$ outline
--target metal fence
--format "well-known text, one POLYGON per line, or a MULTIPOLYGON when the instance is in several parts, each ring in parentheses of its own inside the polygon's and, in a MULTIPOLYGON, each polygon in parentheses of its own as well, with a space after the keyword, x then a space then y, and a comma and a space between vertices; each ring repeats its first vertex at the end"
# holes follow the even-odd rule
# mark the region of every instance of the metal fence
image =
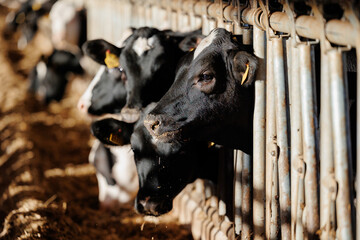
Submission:
MULTIPOLYGON (((192 224, 194 237, 200 239, 252 239, 360 239, 360 201, 354 194, 360 191, 360 183, 355 187, 354 173, 360 172, 360 130, 354 133, 360 114, 360 99, 356 99, 354 115, 350 116, 350 90, 349 86, 356 86, 356 79, 360 78, 360 71, 353 80, 348 73, 357 72, 350 66, 360 65, 360 24, 358 16, 359 9, 347 1, 332 1, 328 4, 319 4, 314 1, 298 2, 259 0, 241 1, 149 0, 84 0, 88 13, 88 39, 103 38, 115 42, 120 39, 120 34, 128 27, 152 26, 161 29, 170 29, 183 32, 202 28, 203 34, 208 34, 214 27, 222 27, 236 34, 243 35, 243 44, 253 44, 255 55, 261 60, 255 84, 254 139, 254 152, 252 157, 238 151, 234 152, 234 179, 228 187, 234 191, 233 199, 225 202, 211 196, 211 185, 198 183, 184 190, 175 202, 180 220, 192 224), (337 10, 342 15, 329 18, 326 9, 337 10), (350 50, 356 50, 356 57, 351 58, 350 50), (227 209, 233 208, 233 214, 226 214, 227 209), (357 141, 351 138, 351 133, 356 134, 357 141), (296 8, 307 10, 301 13, 296 8), (350 123, 351 118, 357 120, 350 123)), ((359 84, 355 90, 360 91, 359 84)))

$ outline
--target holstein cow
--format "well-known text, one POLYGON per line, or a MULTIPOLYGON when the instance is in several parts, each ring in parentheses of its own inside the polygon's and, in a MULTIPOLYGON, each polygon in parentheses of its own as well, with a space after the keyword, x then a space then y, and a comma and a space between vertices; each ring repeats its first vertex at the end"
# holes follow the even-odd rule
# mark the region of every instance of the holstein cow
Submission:
MULTIPOLYGON (((122 41, 118 43, 118 47, 111 44, 106 41, 101 39, 89 41, 83 45, 83 49, 84 53, 103 66, 102 67, 92 81, 88 88, 78 102, 78 109, 93 116, 98 115, 102 115, 108 113, 117 113, 121 110, 125 103, 127 94, 125 87, 128 83, 128 77, 121 63, 116 59, 122 51, 128 52, 136 61, 127 65, 135 66, 137 62, 144 58, 151 62, 157 60, 160 66, 154 69, 148 69, 148 64, 137 66, 141 69, 135 68, 128 68, 129 71, 136 71, 146 77, 144 80, 149 81, 153 79, 152 75, 159 76, 159 72, 162 68, 161 66, 166 62, 166 66, 170 66, 168 62, 164 61, 169 57, 164 54, 164 50, 170 50, 170 47, 175 48, 172 42, 177 43, 185 38, 186 35, 181 35, 171 36, 169 31, 161 32, 155 29, 141 28, 136 30, 130 29, 124 34, 122 41), (130 41, 133 32, 137 34, 137 39, 139 36, 148 36, 149 32, 153 32, 153 40, 160 41, 153 45, 152 52, 150 53, 145 52, 141 58, 135 50, 139 51, 138 41, 130 41), (165 33, 169 35, 164 41, 163 38, 165 33)), ((105 184, 100 184, 101 180, 101 175, 106 176, 105 171, 98 171, 99 189, 100 192, 107 192, 107 189, 114 189, 109 185, 107 188, 105 184)), ((112 165, 106 165, 110 161, 104 161, 100 154, 99 164, 94 167, 101 168, 100 163, 106 164, 105 169, 108 169, 108 174, 123 174, 120 172, 114 173, 112 165)), ((121 170, 130 172, 135 171, 135 168, 129 168, 121 170)), ((123 159, 119 159, 115 154, 115 161, 126 161, 123 159)), ((110 141, 106 141, 105 145, 115 145, 110 141)), ((192 39, 186 41, 186 47, 191 43, 192 39)), ((146 84, 142 85, 135 85, 139 88, 148 86, 146 84)), ((143 102, 143 97, 148 95, 142 95, 138 101, 143 102)), ((137 73, 131 72, 132 80, 137 73)), ((176 62, 173 62, 171 67, 175 68, 176 62)), ((93 128, 95 135, 100 133, 93 128)), ((134 162, 133 158, 128 158, 128 161, 134 162)), ((155 89, 158 85, 154 84, 153 86, 155 89)), ((109 151, 112 152, 114 148, 110 148, 109 151)), ((131 57, 126 61, 132 61, 131 57)), ((157 94, 155 90, 152 94, 157 94)), ((103 202, 102 197, 99 202, 103 202)), ((98 143, 96 146, 101 147, 98 143)))
POLYGON ((168 31, 160 31, 156 29, 144 27, 146 28, 130 29, 123 34, 123 38, 116 46, 102 39, 99 39, 86 42, 83 47, 84 53, 102 66, 81 98, 78 103, 78 107, 81 111, 86 112, 92 115, 101 115, 105 113, 118 113, 123 108, 125 103, 127 102, 125 109, 121 113, 127 122, 135 122, 138 118, 139 111, 142 106, 146 106, 149 102, 159 99, 171 85, 177 63, 181 54, 197 44, 196 40, 202 36, 198 32, 184 33, 181 34, 168 31), (108 58, 115 63, 109 64, 104 61, 108 58), (116 57, 120 57, 120 62, 116 64, 116 57), (133 106, 136 105, 136 109, 129 109, 128 106, 133 106), (109 55, 114 56, 110 59, 109 55))
POLYGON ((50 11, 49 15, 51 22, 51 37, 53 45, 57 49, 61 49, 70 50, 74 52, 79 51, 82 45, 86 40, 87 33, 86 22, 86 10, 68 1, 62 0, 58 0, 53 6, 50 11))
POLYGON ((3 32, 5 36, 11 34, 19 29, 21 31, 21 35, 18 41, 18 48, 21 49, 25 48, 29 42, 33 39, 38 29, 38 22, 41 17, 49 13, 51 8, 56 1, 54 0, 29 0, 31 1, 26 1, 22 3, 20 7, 17 11, 13 11, 8 14, 6 18, 6 22, 7 24, 3 32))
MULTIPOLYGON (((134 130, 130 140, 134 155, 139 181, 139 190, 135 200, 135 208, 139 213, 157 216, 169 212, 172 208, 173 200, 178 193, 189 183, 193 182, 197 178, 204 178, 216 182, 218 169, 218 148, 213 146, 209 147, 207 142, 194 142, 186 146, 176 143, 169 143, 155 142, 143 124, 143 118, 156 104, 150 104, 144 111, 141 118, 135 125, 134 130)), ((124 131, 118 131, 124 128, 125 123, 112 118, 100 120, 92 125, 94 135, 100 139, 103 143, 108 143, 111 138, 116 140, 112 142, 122 142, 127 141, 128 134, 124 134, 124 131)))
POLYGON ((79 57, 69 52, 60 50, 54 50, 52 54, 48 57, 42 57, 38 64, 34 67, 29 76, 30 81, 30 85, 29 90, 37 94, 44 103, 48 104, 53 100, 60 101, 63 97, 70 73, 81 74, 84 72, 79 62, 79 57))
POLYGON ((126 91, 125 87, 126 77, 125 72, 119 64, 119 56, 124 43, 128 37, 132 34, 133 29, 129 29, 124 32, 122 39, 118 42, 116 46, 102 39, 87 41, 82 47, 83 52, 93 60, 102 65, 84 93, 78 101, 78 109, 84 113, 96 116, 108 113, 119 113, 126 102, 126 91))
POLYGON ((237 42, 229 32, 223 29, 214 29, 208 36, 201 41, 196 50, 187 54, 182 61, 176 75, 175 82, 150 113, 146 116, 144 124, 153 137, 158 142, 185 142, 191 140, 201 140, 210 141, 230 147, 240 149, 247 153, 252 155, 252 129, 254 102, 254 90, 252 85, 257 67, 257 58, 252 54, 252 50, 237 42))
POLYGON ((176 67, 179 60, 184 54, 179 45, 188 34, 175 35, 168 31, 160 31, 154 28, 143 27, 135 30, 133 34, 130 36, 121 52, 120 59, 120 64, 125 72, 127 79, 126 85, 127 95, 126 106, 122 109, 121 114, 124 120, 128 122, 133 122, 137 121, 140 115, 140 109, 145 106, 154 101, 158 101, 169 88, 171 85, 175 76, 176 67))

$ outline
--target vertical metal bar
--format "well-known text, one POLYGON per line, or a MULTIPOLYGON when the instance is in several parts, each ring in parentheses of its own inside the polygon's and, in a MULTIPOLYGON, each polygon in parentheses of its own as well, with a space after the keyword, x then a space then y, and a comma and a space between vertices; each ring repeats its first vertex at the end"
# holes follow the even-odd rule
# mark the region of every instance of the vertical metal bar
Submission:
POLYGON ((274 170, 276 171, 277 167, 272 167, 277 163, 276 128, 276 120, 275 99, 274 92, 273 61, 272 42, 267 38, 266 71, 266 130, 266 189, 266 207, 265 230, 266 239, 277 239, 278 233, 278 200, 275 196, 278 194, 277 189, 277 172, 275 175, 276 177, 273 177, 274 170), (272 194, 274 189, 274 195, 272 194))
POLYGON ((308 44, 299 44, 299 56, 302 63, 300 66, 300 79, 301 85, 300 89, 301 95, 302 119, 304 157, 304 161, 306 165, 305 180, 306 223, 307 234, 309 239, 313 239, 316 235, 316 233, 319 229, 319 218, 318 195, 317 166, 316 153, 315 144, 316 146, 315 130, 315 121, 316 116, 314 110, 313 87, 313 82, 311 70, 311 59, 310 52, 312 47, 308 44))
POLYGON ((241 180, 242 190, 242 206, 241 211, 243 222, 242 221, 241 239, 245 240, 246 239, 250 239, 251 235, 252 235, 251 220, 251 186, 252 188, 251 181, 251 177, 252 171, 251 166, 251 158, 248 154, 244 153, 241 155, 243 156, 242 161, 242 176, 241 180))
POLYGON ((357 119, 356 126, 357 124, 356 143, 357 150, 356 154, 357 162, 356 183, 356 195, 357 193, 356 202, 356 240, 360 240, 360 82, 359 84, 360 76, 360 40, 357 46, 356 50, 357 58, 357 117, 356 115, 357 119))
POLYGON ((300 197, 299 192, 304 190, 300 188, 303 186, 303 179, 300 179, 298 171, 299 165, 302 161, 302 138, 301 115, 301 110, 300 83, 300 73, 299 75, 300 65, 299 50, 296 45, 295 39, 291 37, 290 42, 291 48, 289 49, 292 53, 291 64, 289 67, 291 71, 290 83, 291 95, 290 93, 291 101, 291 115, 290 113, 291 121, 291 187, 291 219, 292 239, 295 239, 295 234, 296 224, 302 225, 302 221, 297 221, 297 211, 299 204, 299 199, 300 197))
POLYGON ((255 86, 255 98, 254 121, 254 138, 253 149, 257 149, 253 153, 253 215, 254 235, 254 239, 264 239, 265 227, 265 210, 264 206, 265 188, 265 100, 266 96, 265 89, 265 64, 264 60, 265 56, 265 32, 255 26, 253 33, 254 33, 254 52, 259 61, 259 66, 256 77, 255 86))
POLYGON ((338 228, 337 235, 340 239, 352 239, 351 214, 350 191, 350 185, 348 173, 349 166, 348 165, 348 154, 346 134, 345 100, 342 61, 342 56, 340 51, 336 50, 333 50, 328 52, 330 63, 330 77, 331 81, 330 85, 331 93, 333 131, 333 141, 335 169, 335 177, 338 184, 338 192, 336 200, 336 211, 338 228))
POLYGON ((276 111, 277 141, 280 151, 278 163, 279 170, 279 181, 280 209, 281 227, 281 231, 282 239, 290 239, 291 237, 290 227, 291 221, 290 219, 291 215, 291 209, 290 205, 291 201, 290 196, 290 173, 288 153, 287 126, 286 106, 285 85, 285 75, 283 54, 283 50, 282 37, 278 38, 274 38, 273 40, 274 61, 274 77, 275 81, 276 103, 276 111))
POLYGON ((294 212, 294 214, 296 218, 296 223, 295 238, 296 240, 300 240, 304 239, 305 232, 304 231, 303 217, 305 202, 305 196, 304 179, 304 175, 305 167, 303 162, 302 159, 299 159, 299 163, 297 168, 299 177, 297 178, 296 189, 297 198, 295 199, 297 200, 296 205, 296 215, 294 212))
POLYGON ((248 45, 252 44, 252 29, 248 28, 244 29, 243 30, 243 44, 248 45))
POLYGON ((235 183, 234 184, 234 213, 235 233, 239 236, 242 228, 242 220, 241 211, 242 201, 241 203, 242 197, 241 181, 242 165, 242 152, 239 150, 234 150, 234 171, 235 169, 234 179, 235 183))

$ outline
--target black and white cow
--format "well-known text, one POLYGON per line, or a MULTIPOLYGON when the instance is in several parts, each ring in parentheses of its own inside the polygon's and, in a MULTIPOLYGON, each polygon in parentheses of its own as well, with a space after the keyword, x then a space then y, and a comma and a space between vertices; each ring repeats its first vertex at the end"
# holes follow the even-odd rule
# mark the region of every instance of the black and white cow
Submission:
MULTIPOLYGON (((187 184, 192 182, 198 178, 204 178, 216 182, 218 169, 218 153, 219 149, 216 147, 209 147, 207 142, 194 142, 186 146, 176 143, 169 143, 155 142, 143 124, 143 118, 156 104, 150 104, 144 111, 139 121, 135 124, 134 131, 130 139, 136 165, 139 182, 139 190, 135 200, 135 209, 142 214, 158 216, 168 212, 172 209, 173 200, 187 184)), ((116 139, 122 139, 118 142, 128 141, 125 140, 128 135, 117 129, 123 129, 125 123, 112 118, 100 120, 92 125, 93 133, 97 137, 104 143, 108 143, 110 134, 116 139)))
POLYGON ((197 45, 196 36, 202 37, 199 33, 195 32, 179 34, 169 31, 160 31, 154 28, 143 27, 138 29, 132 29, 130 34, 126 34, 127 38, 122 45, 118 47, 104 40, 99 39, 86 42, 83 47, 83 52, 101 65, 106 66, 105 60, 107 51, 120 57, 118 66, 114 68, 102 67, 95 77, 87 90, 81 98, 78 104, 79 109, 94 115, 100 115, 106 113, 116 113, 122 109, 121 114, 125 121, 130 122, 134 122, 138 119, 141 107, 146 105, 153 101, 159 100, 170 86, 174 78, 176 66, 180 58, 184 53, 183 49, 197 45))
POLYGON ((52 54, 48 57, 42 57, 38 64, 34 67, 29 76, 30 81, 30 85, 29 90, 37 94, 44 103, 48 104, 53 100, 60 101, 63 97, 70 73, 80 74, 84 73, 79 61, 79 57, 67 51, 59 50, 54 50, 52 54))
POLYGON ((18 48, 23 49, 33 38, 38 30, 38 22, 41 17, 49 13, 52 7, 56 0, 30 0, 22 3, 20 7, 17 11, 13 11, 8 14, 6 18, 6 26, 4 30, 4 35, 6 36, 11 34, 18 30, 22 31, 21 32, 21 36, 18 40, 18 48))
POLYGON ((199 140, 212 141, 233 148, 240 149, 247 153, 252 154, 252 129, 254 102, 254 90, 252 85, 257 67, 257 58, 253 55, 252 50, 237 42, 229 32, 223 29, 214 29, 208 36, 201 41, 196 50, 187 54, 182 61, 176 75, 175 81, 169 90, 161 99, 153 110, 147 116, 144 122, 146 127, 157 142, 181 142, 199 140))
POLYGON ((120 57, 120 64, 126 74, 127 80, 126 84, 127 96, 126 104, 121 113, 124 120, 130 122, 135 122, 140 116, 140 109, 152 102, 159 100, 171 85, 175 76, 176 67, 179 60, 185 53, 179 46, 181 42, 188 34, 177 35, 167 31, 160 31, 154 28, 143 27, 135 30, 133 34, 129 38, 124 48, 122 49, 120 57))
POLYGON ((126 76, 121 66, 107 66, 105 60, 107 52, 119 59, 121 48, 126 40, 132 33, 134 29, 129 29, 124 32, 122 39, 118 42, 116 46, 102 39, 87 41, 82 47, 83 53, 98 63, 102 65, 84 93, 80 98, 78 102, 78 109, 84 113, 94 116, 102 115, 108 113, 119 113, 126 102, 126 90, 125 88, 126 76))
POLYGON ((81 6, 79 6, 74 3, 64 0, 58 0, 53 6, 50 11, 49 15, 51 23, 51 39, 53 44, 56 49, 62 49, 75 51, 79 51, 81 47, 86 40, 87 35, 87 31, 86 10, 81 6))

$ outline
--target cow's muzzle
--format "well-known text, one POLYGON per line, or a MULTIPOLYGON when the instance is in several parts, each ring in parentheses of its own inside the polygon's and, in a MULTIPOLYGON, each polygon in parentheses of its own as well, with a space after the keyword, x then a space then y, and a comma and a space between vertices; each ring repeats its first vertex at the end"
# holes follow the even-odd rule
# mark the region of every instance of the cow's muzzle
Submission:
POLYGON ((146 198, 141 200, 135 201, 137 202, 135 207, 137 212, 139 212, 141 214, 155 216, 159 216, 169 212, 172 208, 172 201, 167 200, 157 201, 152 200, 150 197, 148 197, 146 198))
POLYGON ((134 123, 138 121, 140 117, 141 112, 140 110, 136 108, 131 108, 125 107, 123 108, 122 109, 120 114, 121 116, 123 121, 129 123, 134 123))

